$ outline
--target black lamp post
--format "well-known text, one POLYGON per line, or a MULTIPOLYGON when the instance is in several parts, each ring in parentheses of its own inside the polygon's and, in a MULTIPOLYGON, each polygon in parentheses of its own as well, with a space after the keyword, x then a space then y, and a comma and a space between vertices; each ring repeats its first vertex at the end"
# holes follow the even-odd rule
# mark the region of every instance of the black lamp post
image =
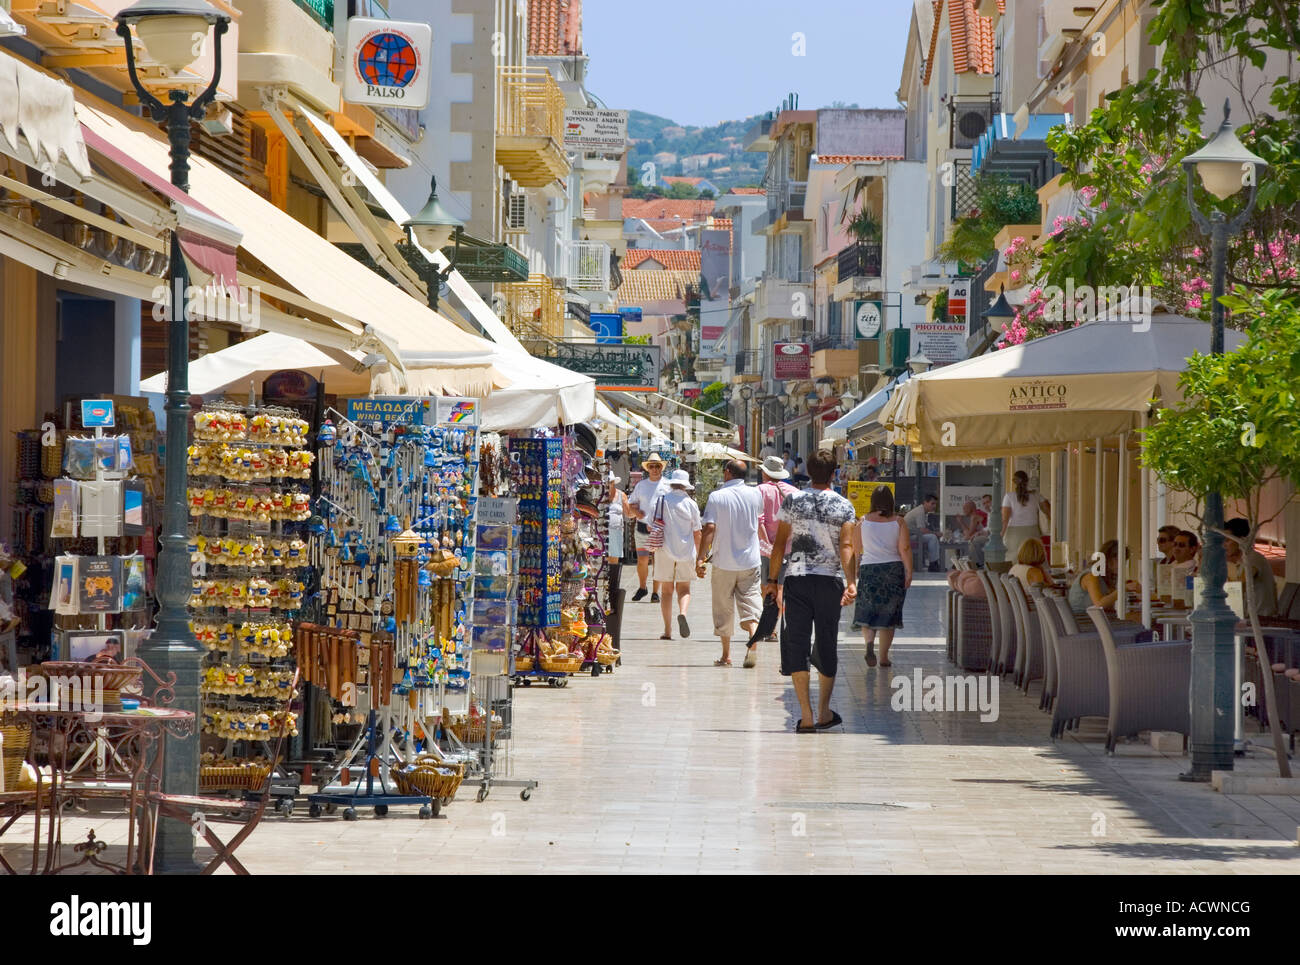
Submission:
MULTIPOLYGON (((993 459, 993 492, 992 496, 993 512, 988 523, 989 536, 984 552, 986 564, 1006 564, 1007 549, 1002 537, 1002 528, 1000 518, 996 520, 992 516, 999 514, 1004 493, 1003 462, 1001 458, 993 459)), ((990 307, 981 314, 987 325, 1002 328, 1010 321, 1015 318, 1016 312, 1005 297, 1005 286, 1002 286, 998 297, 990 307)))
MULTIPOLYGON (((189 406, 188 402, 189 328, 186 313, 188 274, 177 231, 172 231, 169 274, 168 367, 166 414, 166 467, 163 528, 156 578, 156 593, 160 606, 156 628, 140 649, 141 657, 162 677, 175 672, 174 707, 196 714, 195 732, 186 739, 169 738, 162 787, 169 793, 197 795, 199 766, 199 678, 203 652, 191 634, 186 604, 191 594, 191 567, 187 546, 188 515, 186 489, 189 406)), ((165 121, 169 140, 171 184, 188 192, 191 121, 202 119, 207 105, 214 100, 221 73, 221 38, 229 26, 230 18, 203 0, 141 0, 117 14, 117 33, 124 39, 129 77, 142 103, 156 120, 165 121), (211 84, 189 103, 185 89, 169 89, 166 105, 144 88, 137 74, 131 32, 132 25, 150 56, 175 74, 195 62, 210 28, 214 28, 214 69, 211 84)), ((183 822, 164 820, 158 829, 155 868, 165 872, 196 871, 193 830, 183 822)))
POLYGON ((753 396, 753 388, 746 384, 741 386, 739 394, 744 403, 745 423, 745 451, 753 455, 753 429, 750 402, 753 396))
POLYGON ((439 299, 439 290, 455 269, 458 262, 460 241, 464 230, 464 223, 442 205, 437 196, 436 177, 431 177, 431 194, 422 209, 401 226, 407 230, 411 243, 407 250, 403 252, 412 268, 418 273, 426 284, 428 304, 431 310, 437 311, 439 299), (440 251, 453 237, 455 245, 452 257, 447 267, 441 270, 414 247, 417 245, 430 252, 440 251))
MULTIPOLYGON (((1232 770, 1234 761, 1235 687, 1235 615, 1225 602, 1226 561, 1221 532, 1225 518, 1221 493, 1211 492, 1205 496, 1204 541, 1201 569, 1204 584, 1198 606, 1189 617, 1192 627, 1191 722, 1191 771, 1183 776, 1186 780, 1209 781, 1213 770, 1232 770)), ((1267 164, 1240 144, 1229 121, 1229 104, 1225 101, 1223 122, 1214 137, 1204 147, 1185 158, 1187 200, 1195 224, 1212 239, 1212 329, 1211 354, 1224 353, 1224 309, 1220 300, 1224 294, 1228 237, 1241 229, 1254 209, 1258 178, 1267 164), (1215 208, 1208 216, 1194 202, 1193 171, 1199 176, 1206 190, 1222 201, 1249 184, 1249 195, 1243 210, 1229 221, 1224 212, 1215 208)))

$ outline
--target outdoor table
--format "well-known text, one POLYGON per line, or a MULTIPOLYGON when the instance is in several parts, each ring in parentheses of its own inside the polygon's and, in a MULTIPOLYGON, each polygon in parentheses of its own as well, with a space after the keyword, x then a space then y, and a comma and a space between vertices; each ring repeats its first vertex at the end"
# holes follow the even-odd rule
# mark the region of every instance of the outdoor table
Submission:
POLYGON ((942 565, 946 570, 950 562, 949 552, 951 552, 953 559, 969 555, 969 541, 948 541, 946 542, 941 542, 941 557, 942 565))
POLYGON ((137 809, 141 809, 141 836, 151 832, 147 805, 149 789, 159 786, 165 762, 166 736, 184 737, 193 732, 195 714, 168 707, 143 707, 137 710, 94 713, 48 705, 28 706, 17 711, 32 722, 34 742, 38 733, 45 733, 49 742, 51 781, 48 793, 50 818, 44 874, 54 874, 87 863, 122 875, 134 872, 133 856, 138 858, 136 838, 137 809), (127 851, 123 865, 102 861, 98 855, 108 847, 90 832, 88 840, 74 847, 83 854, 79 860, 59 865, 61 846, 61 807, 74 797, 87 795, 124 798, 127 804, 128 822, 127 851), (112 781, 109 771, 95 767, 93 775, 84 773, 91 756, 81 753, 98 741, 104 744, 103 760, 110 763, 112 781))

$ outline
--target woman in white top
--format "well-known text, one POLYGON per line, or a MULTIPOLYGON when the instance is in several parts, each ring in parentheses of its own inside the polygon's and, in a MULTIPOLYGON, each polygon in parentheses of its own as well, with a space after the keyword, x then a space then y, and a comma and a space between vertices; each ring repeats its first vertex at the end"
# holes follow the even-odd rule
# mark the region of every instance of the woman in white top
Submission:
POLYGON ((1004 546, 1014 550, 1019 548, 1026 539, 1041 539, 1042 534, 1039 524, 1039 512, 1050 512, 1050 504, 1037 493, 1029 489, 1028 474, 1018 470, 1013 476, 1014 490, 1004 496, 1002 504, 1002 534, 1004 546))
POLYGON ((866 661, 869 668, 877 665, 874 643, 879 630, 881 645, 879 662, 882 667, 892 666, 887 656, 896 630, 903 626, 902 613, 906 592, 912 581, 913 562, 908 527, 895 513, 893 493, 887 486, 879 486, 872 492, 869 512, 853 530, 853 550, 859 562, 859 579, 853 624, 861 628, 867 649, 866 661))

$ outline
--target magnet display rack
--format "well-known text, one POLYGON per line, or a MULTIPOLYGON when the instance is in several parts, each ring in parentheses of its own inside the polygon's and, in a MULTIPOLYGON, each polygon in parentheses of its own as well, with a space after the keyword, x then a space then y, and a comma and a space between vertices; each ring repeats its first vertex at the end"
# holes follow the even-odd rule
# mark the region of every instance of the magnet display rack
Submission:
POLYGON ((435 816, 446 799, 398 794, 390 769, 410 765, 423 753, 447 762, 473 765, 478 757, 453 739, 444 750, 434 738, 449 714, 468 711, 470 685, 467 604, 473 598, 474 529, 477 506, 479 434, 475 399, 414 399, 377 422, 329 410, 330 419, 322 426, 319 453, 322 491, 313 520, 312 562, 319 567, 324 613, 317 618, 328 629, 356 631, 363 649, 378 640, 389 646, 393 663, 386 673, 372 668, 340 704, 348 712, 364 715, 365 727, 317 793, 307 796, 312 815, 343 805, 345 819, 355 819, 357 806, 372 806, 380 817, 393 805, 419 805, 421 818, 435 816), (365 775, 364 781, 351 779, 354 771, 365 775))
MULTIPOLYGON (((293 621, 303 603, 308 558, 305 525, 310 514, 310 483, 313 454, 306 448, 309 425, 290 409, 210 402, 195 415, 194 442, 188 450, 187 497, 190 509, 189 548, 192 561, 193 591, 189 603, 195 637, 208 651, 201 677, 201 730, 208 748, 199 771, 203 790, 249 791, 260 787, 269 766, 270 745, 279 735, 296 736, 298 713, 284 709, 296 670, 293 621)), ((297 787, 287 773, 278 773, 272 790, 279 813, 290 815, 297 787)))

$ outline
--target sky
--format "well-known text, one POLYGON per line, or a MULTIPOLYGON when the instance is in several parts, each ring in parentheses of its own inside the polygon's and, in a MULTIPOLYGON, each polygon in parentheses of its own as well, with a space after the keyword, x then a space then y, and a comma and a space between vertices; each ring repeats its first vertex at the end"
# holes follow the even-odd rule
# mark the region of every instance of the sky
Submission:
POLYGON ((706 126, 776 109, 789 92, 797 92, 801 109, 824 107, 837 100, 863 107, 898 107, 896 98, 913 0, 592 0, 583 0, 583 40, 589 63, 586 88, 611 108, 642 110, 691 126, 706 126))

